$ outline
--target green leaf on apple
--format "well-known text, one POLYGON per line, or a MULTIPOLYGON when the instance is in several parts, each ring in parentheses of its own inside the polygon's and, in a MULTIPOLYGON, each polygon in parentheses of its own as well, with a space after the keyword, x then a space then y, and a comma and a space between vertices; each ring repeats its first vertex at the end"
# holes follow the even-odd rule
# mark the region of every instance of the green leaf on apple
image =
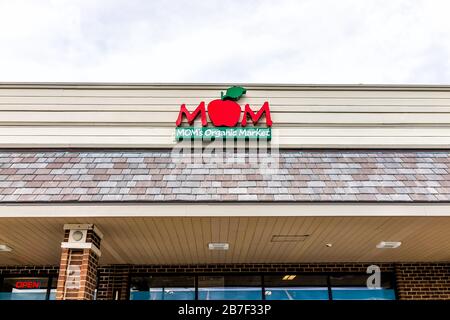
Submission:
POLYGON ((232 86, 226 90, 226 94, 224 95, 222 91, 221 94, 221 99, 224 100, 231 100, 236 101, 240 99, 246 92, 246 89, 242 87, 238 86, 232 86))

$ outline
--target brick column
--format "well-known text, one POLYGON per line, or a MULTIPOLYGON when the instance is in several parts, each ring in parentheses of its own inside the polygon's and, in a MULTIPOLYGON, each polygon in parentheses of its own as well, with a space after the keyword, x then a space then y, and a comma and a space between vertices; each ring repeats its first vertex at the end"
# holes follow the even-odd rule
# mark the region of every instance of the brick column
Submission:
POLYGON ((98 262, 101 254, 100 249, 100 243, 103 236, 99 230, 93 224, 68 224, 64 226, 65 233, 64 240, 61 244, 62 251, 56 298, 58 300, 93 300, 97 282, 97 272, 98 262))

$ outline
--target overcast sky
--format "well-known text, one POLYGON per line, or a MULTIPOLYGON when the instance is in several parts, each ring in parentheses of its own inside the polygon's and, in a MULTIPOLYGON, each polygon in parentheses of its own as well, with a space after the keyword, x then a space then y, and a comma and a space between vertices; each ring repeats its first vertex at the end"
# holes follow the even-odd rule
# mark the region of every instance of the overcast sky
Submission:
POLYGON ((94 81, 117 82, 230 82, 285 83, 361 83, 450 84, 450 1, 446 0, 292 0, 254 1, 236 0, 164 1, 148 0, 69 0, 32 0, 28 1, 0 0, 0 81, 94 81))

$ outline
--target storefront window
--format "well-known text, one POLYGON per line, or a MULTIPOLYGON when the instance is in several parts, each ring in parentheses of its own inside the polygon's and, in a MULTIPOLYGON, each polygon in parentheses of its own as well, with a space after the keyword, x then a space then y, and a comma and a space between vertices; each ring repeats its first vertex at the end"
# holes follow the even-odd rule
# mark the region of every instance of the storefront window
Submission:
POLYGON ((367 287, 368 274, 346 274, 342 275, 312 274, 255 274, 249 275, 219 274, 203 275, 136 276, 131 278, 130 295, 130 300, 260 300, 370 300, 375 299, 396 300, 395 292, 391 279, 391 275, 387 274, 382 275, 381 287, 372 289, 367 287))
POLYGON ((49 284, 50 282, 48 277, 6 277, 1 279, 0 292, 0 300, 46 300, 52 298, 51 291, 56 291, 56 282, 52 282, 49 289, 49 284))
POLYGON ((133 300, 195 300, 195 278, 192 276, 149 276, 147 277, 133 277, 131 280, 130 299, 133 300))
POLYGON ((367 279, 367 275, 345 275, 341 276, 331 276, 330 280, 332 296, 332 300, 395 300, 395 293, 389 276, 385 275, 381 275, 381 284, 379 288, 368 288, 366 283, 367 279))
POLYGON ((328 300, 329 298, 327 283, 327 276, 311 275, 271 275, 269 276, 264 276, 265 292, 265 300, 328 300))
POLYGON ((199 300, 262 300, 262 291, 261 276, 244 276, 226 275, 224 276, 199 276, 198 283, 198 296, 199 300))

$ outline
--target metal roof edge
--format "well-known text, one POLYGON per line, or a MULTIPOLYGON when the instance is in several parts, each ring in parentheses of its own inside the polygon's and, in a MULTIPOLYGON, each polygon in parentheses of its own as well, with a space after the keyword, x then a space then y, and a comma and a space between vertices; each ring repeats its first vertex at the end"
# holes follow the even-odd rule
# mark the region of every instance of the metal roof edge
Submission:
POLYGON ((321 90, 325 91, 328 90, 359 91, 363 90, 374 91, 450 91, 450 85, 439 84, 315 84, 261 83, 149 83, 95 82, 0 82, 0 89, 89 89, 188 89, 197 89, 201 88, 206 89, 222 89, 227 86, 238 85, 254 89, 260 88, 267 90, 290 90, 294 89, 301 90, 321 90))

